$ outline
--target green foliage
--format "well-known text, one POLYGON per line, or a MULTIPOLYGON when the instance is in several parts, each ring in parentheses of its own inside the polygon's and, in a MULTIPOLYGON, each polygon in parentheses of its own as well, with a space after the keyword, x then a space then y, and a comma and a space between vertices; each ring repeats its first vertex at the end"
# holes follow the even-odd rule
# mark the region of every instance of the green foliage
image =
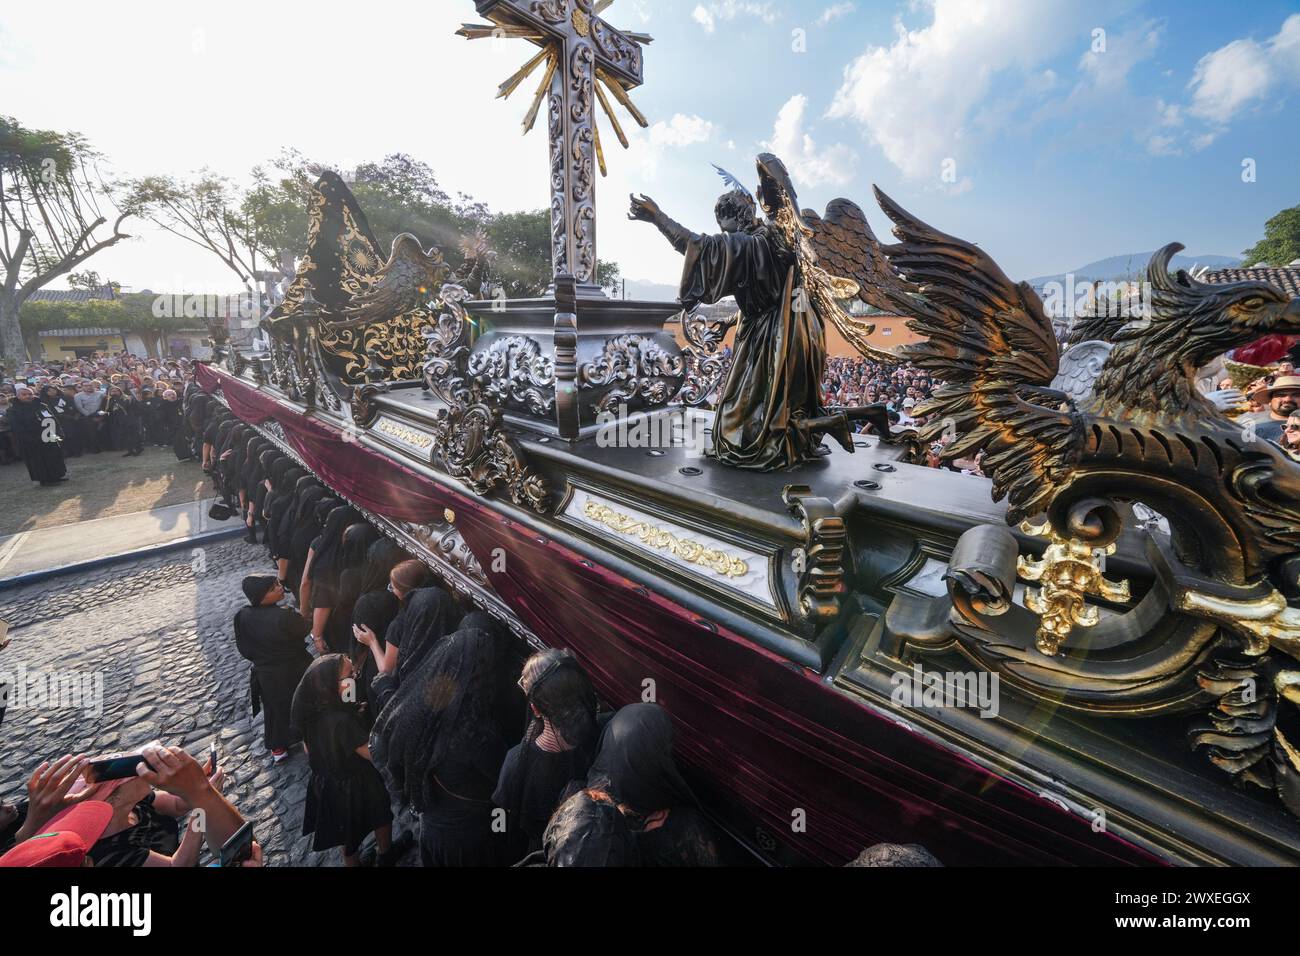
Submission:
POLYGON ((1264 264, 1282 266, 1300 258, 1300 205, 1283 210, 1268 220, 1265 226, 1265 237, 1242 253, 1245 265, 1264 264))
POLYGON ((153 314, 154 295, 134 293, 112 300, 91 300, 83 302, 31 301, 23 304, 19 313, 19 321, 24 332, 31 334, 57 329, 73 329, 102 327, 133 331, 159 332, 195 327, 195 319, 158 317, 153 314))

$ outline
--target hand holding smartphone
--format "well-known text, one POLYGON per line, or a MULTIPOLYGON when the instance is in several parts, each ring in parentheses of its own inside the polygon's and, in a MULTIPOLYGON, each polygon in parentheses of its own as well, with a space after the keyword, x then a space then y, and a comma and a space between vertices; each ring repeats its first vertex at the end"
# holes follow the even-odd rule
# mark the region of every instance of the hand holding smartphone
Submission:
POLYGON ((221 868, 239 866, 252 857, 253 837, 252 821, 248 821, 233 834, 221 848, 219 856, 221 868))

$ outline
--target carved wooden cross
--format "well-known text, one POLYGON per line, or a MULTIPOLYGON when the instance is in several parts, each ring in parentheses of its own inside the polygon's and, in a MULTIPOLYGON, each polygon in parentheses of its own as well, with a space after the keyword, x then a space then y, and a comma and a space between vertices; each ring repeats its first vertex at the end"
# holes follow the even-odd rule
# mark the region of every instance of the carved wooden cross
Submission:
POLYGON ((598 16, 613 0, 476 0, 477 12, 491 24, 465 24, 457 33, 468 38, 511 37, 526 39, 543 49, 500 86, 499 97, 509 96, 532 72, 544 66, 545 72, 523 123, 525 134, 532 127, 544 98, 547 103, 547 119, 550 145, 551 229, 554 276, 569 274, 577 280, 579 296, 602 295, 596 281, 595 168, 605 172, 605 161, 593 109, 598 101, 624 149, 629 145, 605 92, 622 104, 643 128, 649 124, 629 99, 627 91, 642 84, 642 44, 652 42, 649 36, 618 31, 598 16))

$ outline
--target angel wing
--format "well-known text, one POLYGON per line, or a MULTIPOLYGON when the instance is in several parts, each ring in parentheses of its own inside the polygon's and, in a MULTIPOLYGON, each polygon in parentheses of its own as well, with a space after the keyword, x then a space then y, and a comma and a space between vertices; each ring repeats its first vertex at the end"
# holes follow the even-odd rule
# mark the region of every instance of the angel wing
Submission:
POLYGON ((1092 316, 1081 316, 1076 319, 1066 338, 1066 345, 1074 345, 1090 341, 1113 342, 1116 334, 1133 319, 1128 315, 1109 315, 1104 313, 1092 316))
POLYGON ((898 244, 880 248, 891 267, 916 286, 918 294, 910 301, 910 328, 928 340, 904 349, 906 358, 945 383, 914 414, 938 416, 922 430, 922 441, 933 441, 947 433, 959 436, 945 445, 941 455, 946 461, 984 450, 982 469, 992 478, 994 499, 1009 498, 1008 523, 1016 523, 1043 510, 1074 469, 1084 448, 1084 420, 1065 394, 1048 387, 1058 370, 1059 354, 1053 326, 1032 286, 1011 282, 993 260, 973 244, 939 232, 911 215, 876 187, 875 194, 882 209, 893 222, 898 244))
POLYGON ((1052 383, 1052 387, 1063 392, 1073 403, 1080 404, 1092 394, 1093 386, 1114 346, 1109 341, 1087 340, 1070 346, 1060 355, 1059 369, 1052 383))
MULTIPOLYGON (((896 311, 899 299, 906 299, 911 290, 892 271, 860 207, 849 200, 841 198, 831 201, 822 217, 809 208, 799 214, 810 233, 807 238, 816 258, 816 265, 832 278, 837 299, 856 299, 884 311, 896 311)), ((840 308, 828 309, 830 320, 850 344, 868 358, 892 364, 898 364, 899 357, 872 346, 867 339, 876 327, 867 319, 857 317, 840 308)))
POLYGON ((332 323, 330 327, 349 327, 385 321, 413 310, 436 296, 450 272, 440 251, 435 248, 426 253, 414 235, 405 232, 394 239, 389 259, 376 275, 377 281, 367 290, 355 296, 343 312, 345 321, 332 323))

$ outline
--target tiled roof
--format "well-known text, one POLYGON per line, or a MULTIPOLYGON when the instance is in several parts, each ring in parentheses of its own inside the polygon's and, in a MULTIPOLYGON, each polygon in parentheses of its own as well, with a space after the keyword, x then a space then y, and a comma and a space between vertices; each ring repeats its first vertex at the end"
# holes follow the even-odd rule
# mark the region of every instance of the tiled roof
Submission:
POLYGON ((88 327, 65 329, 43 330, 38 333, 41 337, 89 337, 115 335, 121 335, 121 330, 113 328, 88 327))
POLYGON ((94 300, 110 300, 115 298, 112 286, 106 286, 95 290, 38 290, 31 295, 27 301, 32 302, 42 301, 55 302, 84 302, 94 300))
POLYGON ((1208 270, 1200 275, 1201 280, 1210 283, 1228 283, 1251 280, 1268 282, 1287 294, 1293 296, 1300 296, 1300 267, 1293 266, 1275 267, 1257 266, 1246 268, 1231 268, 1208 270))

